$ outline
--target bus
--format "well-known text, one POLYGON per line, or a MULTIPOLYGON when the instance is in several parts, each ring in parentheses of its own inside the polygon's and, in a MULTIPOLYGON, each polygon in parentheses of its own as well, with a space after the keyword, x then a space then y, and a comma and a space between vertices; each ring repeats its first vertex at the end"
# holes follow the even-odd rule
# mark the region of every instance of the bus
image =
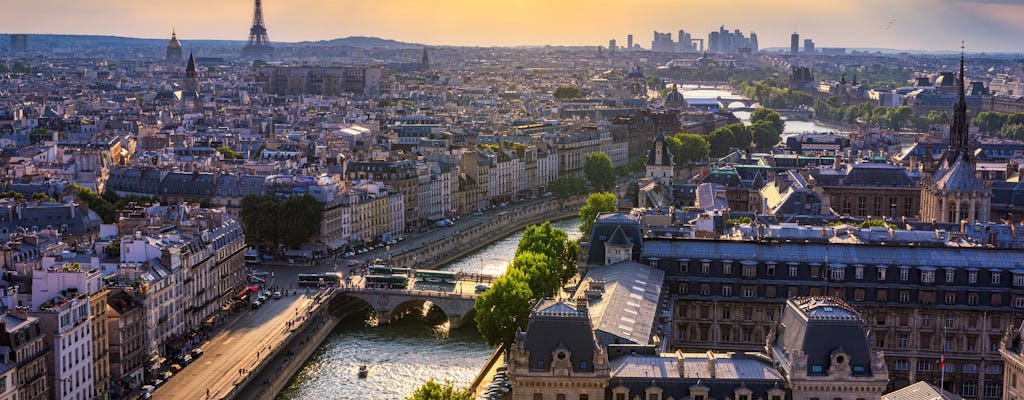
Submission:
POLYGON ((395 274, 391 274, 387 275, 367 275, 365 278, 365 283, 366 287, 371 288, 400 289, 404 289, 408 287, 409 278, 405 275, 395 274))
POLYGON ((329 274, 325 273, 323 274, 298 274, 298 285, 303 286, 331 285, 335 285, 339 284, 341 280, 339 275, 335 274, 329 274))
POLYGON ((254 249, 250 249, 245 251, 244 256, 244 260, 247 265, 251 265, 259 263, 260 260, 258 251, 254 249))
POLYGON ((399 268, 393 267, 386 265, 371 265, 369 269, 370 274, 385 275, 393 274, 397 274, 408 275, 411 269, 407 268, 399 268))
POLYGON ((417 280, 422 281, 429 282, 453 284, 457 282, 457 276, 455 272, 449 271, 425 270, 418 270, 415 272, 417 280))

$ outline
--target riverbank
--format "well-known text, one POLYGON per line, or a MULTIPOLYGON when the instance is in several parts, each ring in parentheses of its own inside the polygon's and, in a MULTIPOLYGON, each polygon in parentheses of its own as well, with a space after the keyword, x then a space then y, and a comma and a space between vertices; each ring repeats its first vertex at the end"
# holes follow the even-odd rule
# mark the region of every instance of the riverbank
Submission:
POLYGON ((577 216, 579 209, 585 204, 587 196, 583 195, 560 199, 555 199, 518 205, 496 213, 494 217, 486 222, 469 226, 456 225, 452 227, 444 228, 450 230, 442 238, 409 251, 391 255, 390 264, 394 266, 408 268, 435 269, 467 255, 530 225, 577 216))

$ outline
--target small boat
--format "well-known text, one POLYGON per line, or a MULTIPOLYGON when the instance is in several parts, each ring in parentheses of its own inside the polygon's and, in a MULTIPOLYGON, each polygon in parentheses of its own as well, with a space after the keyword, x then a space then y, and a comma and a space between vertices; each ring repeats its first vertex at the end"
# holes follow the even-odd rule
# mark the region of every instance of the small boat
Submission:
POLYGON ((368 375, 368 369, 366 365, 361 365, 358 370, 358 377, 361 378, 366 378, 368 375))

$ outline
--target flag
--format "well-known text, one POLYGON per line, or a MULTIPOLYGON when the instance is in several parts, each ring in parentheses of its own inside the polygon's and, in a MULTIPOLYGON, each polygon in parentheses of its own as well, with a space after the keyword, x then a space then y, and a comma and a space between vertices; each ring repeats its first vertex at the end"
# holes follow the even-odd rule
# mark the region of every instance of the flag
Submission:
POLYGON ((944 353, 943 353, 940 358, 940 371, 944 371, 945 362, 945 358, 944 353))

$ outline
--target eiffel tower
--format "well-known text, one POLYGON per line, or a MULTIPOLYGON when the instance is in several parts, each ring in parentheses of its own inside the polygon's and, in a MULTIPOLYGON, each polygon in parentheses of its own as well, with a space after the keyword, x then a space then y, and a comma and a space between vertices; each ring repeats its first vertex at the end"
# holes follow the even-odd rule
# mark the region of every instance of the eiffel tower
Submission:
POLYGON ((253 23, 250 32, 248 41, 242 52, 242 57, 268 57, 273 54, 273 50, 270 44, 263 18, 262 5, 262 0, 255 0, 253 23))

